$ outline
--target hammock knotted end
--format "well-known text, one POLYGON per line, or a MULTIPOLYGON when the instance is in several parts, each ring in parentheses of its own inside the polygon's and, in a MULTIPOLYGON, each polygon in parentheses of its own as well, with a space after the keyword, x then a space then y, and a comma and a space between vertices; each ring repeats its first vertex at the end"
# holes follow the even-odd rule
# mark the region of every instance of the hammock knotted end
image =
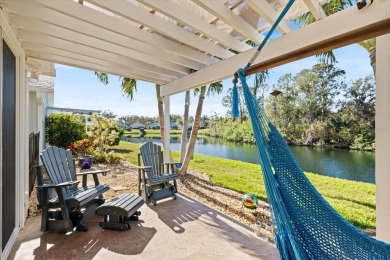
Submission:
POLYGON ((233 81, 234 85, 232 91, 232 101, 231 99, 232 105, 232 115, 234 118, 238 118, 240 113, 239 112, 239 98, 237 84, 238 80, 235 78, 233 81))

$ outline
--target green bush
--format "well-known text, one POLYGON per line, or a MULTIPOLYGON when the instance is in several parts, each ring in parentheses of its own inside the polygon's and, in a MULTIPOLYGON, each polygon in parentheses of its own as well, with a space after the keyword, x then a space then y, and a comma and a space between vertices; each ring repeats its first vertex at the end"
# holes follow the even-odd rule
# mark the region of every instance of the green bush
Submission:
POLYGON ((126 159, 122 156, 116 153, 112 152, 108 152, 102 153, 94 150, 90 148, 89 150, 88 148, 88 154, 92 155, 95 163, 114 164, 118 164, 123 160, 125 160, 126 159))
POLYGON ((107 118, 98 114, 93 114, 91 118, 90 124, 88 128, 88 136, 94 138, 94 143, 96 147, 96 150, 102 153, 106 153, 108 147, 114 145, 118 145, 121 137, 125 131, 115 122, 115 120, 107 118))
POLYGON ((57 114, 53 114, 48 117, 46 117, 45 121, 46 141, 51 145, 60 147, 65 148, 69 145, 74 142, 82 139, 86 137, 85 126, 84 122, 79 116, 61 113, 57 114))

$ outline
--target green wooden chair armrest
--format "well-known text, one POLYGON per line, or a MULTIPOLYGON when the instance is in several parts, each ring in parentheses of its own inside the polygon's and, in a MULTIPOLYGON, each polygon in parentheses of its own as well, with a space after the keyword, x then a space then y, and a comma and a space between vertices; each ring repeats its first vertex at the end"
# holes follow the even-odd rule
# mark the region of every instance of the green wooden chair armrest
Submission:
POLYGON ((164 165, 175 165, 181 162, 165 162, 164 165))
POLYGON ((153 168, 150 166, 133 166, 137 169, 142 170, 149 170, 153 168))
POLYGON ((55 184, 50 184, 38 185, 35 187, 44 189, 53 188, 64 187, 78 184, 81 182, 79 181, 68 181, 70 182, 66 182, 55 184))
POLYGON ((85 172, 76 173, 76 176, 82 176, 82 185, 83 187, 87 187, 87 176, 92 174, 95 185, 96 186, 100 184, 97 174, 101 174, 100 173, 104 176, 106 176, 107 173, 111 171, 111 169, 103 169, 105 170, 100 170, 85 172))
POLYGON ((109 171, 110 173, 111 169, 103 169, 105 170, 100 170, 85 172, 76 173, 76 175, 80 175, 80 176, 92 174, 98 174, 102 173, 104 177, 109 171))
POLYGON ((169 174, 170 172, 170 167, 173 174, 175 172, 177 168, 177 164, 181 163, 179 162, 166 162, 162 164, 165 166, 166 166, 167 173, 169 174))

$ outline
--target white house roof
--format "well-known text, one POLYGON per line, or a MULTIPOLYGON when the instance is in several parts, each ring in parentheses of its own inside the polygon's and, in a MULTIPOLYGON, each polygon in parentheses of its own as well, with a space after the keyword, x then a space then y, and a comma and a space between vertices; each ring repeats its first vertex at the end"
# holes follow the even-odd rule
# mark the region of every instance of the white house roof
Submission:
MULTIPOLYGON (((232 76, 238 67, 244 67, 255 51, 246 43, 247 39, 259 44, 264 39, 264 34, 274 22, 285 5, 287 0, 148 0, 77 0, 59 0, 55 1, 41 0, 1 0, 1 15, 10 22, 28 58, 73 66, 137 79, 162 85, 161 95, 169 95, 232 76), (189 75, 194 70, 198 71, 189 75)), ((277 28, 281 36, 266 45, 262 53, 254 62, 260 64, 259 69, 266 69, 315 54, 322 51, 390 32, 390 23, 389 12, 390 0, 377 0, 370 6, 360 11, 354 6, 326 18, 321 6, 327 0, 297 0, 277 28), (292 27, 291 20, 308 11, 312 13, 316 20, 313 24, 300 29, 292 27)))
POLYGON ((133 128, 136 128, 145 127, 145 125, 138 123, 134 123, 130 126, 133 128))

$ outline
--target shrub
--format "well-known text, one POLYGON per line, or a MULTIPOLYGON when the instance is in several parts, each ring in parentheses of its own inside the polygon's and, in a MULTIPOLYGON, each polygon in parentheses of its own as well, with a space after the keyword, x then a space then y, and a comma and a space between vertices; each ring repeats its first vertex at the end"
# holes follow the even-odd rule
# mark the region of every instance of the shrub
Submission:
POLYGON ((94 148, 94 138, 88 138, 84 139, 74 142, 68 146, 66 148, 72 151, 74 157, 77 157, 89 154, 90 148, 94 148))
POLYGON ((102 153, 95 151, 91 151, 88 153, 94 157, 94 162, 97 163, 101 163, 116 164, 120 163, 123 160, 125 160, 124 157, 116 153, 112 152, 106 153, 102 153))
POLYGON ((79 116, 61 113, 57 114, 53 114, 48 117, 46 117, 45 121, 46 141, 51 145, 60 147, 64 148, 74 142, 82 139, 86 137, 85 126, 84 122, 79 116))
POLYGON ((88 136, 95 138, 94 143, 96 146, 96 150, 102 153, 106 153, 108 146, 116 145, 119 144, 120 139, 121 135, 125 132, 119 126, 113 119, 110 119, 97 114, 93 114, 91 118, 90 124, 88 130, 88 136))

